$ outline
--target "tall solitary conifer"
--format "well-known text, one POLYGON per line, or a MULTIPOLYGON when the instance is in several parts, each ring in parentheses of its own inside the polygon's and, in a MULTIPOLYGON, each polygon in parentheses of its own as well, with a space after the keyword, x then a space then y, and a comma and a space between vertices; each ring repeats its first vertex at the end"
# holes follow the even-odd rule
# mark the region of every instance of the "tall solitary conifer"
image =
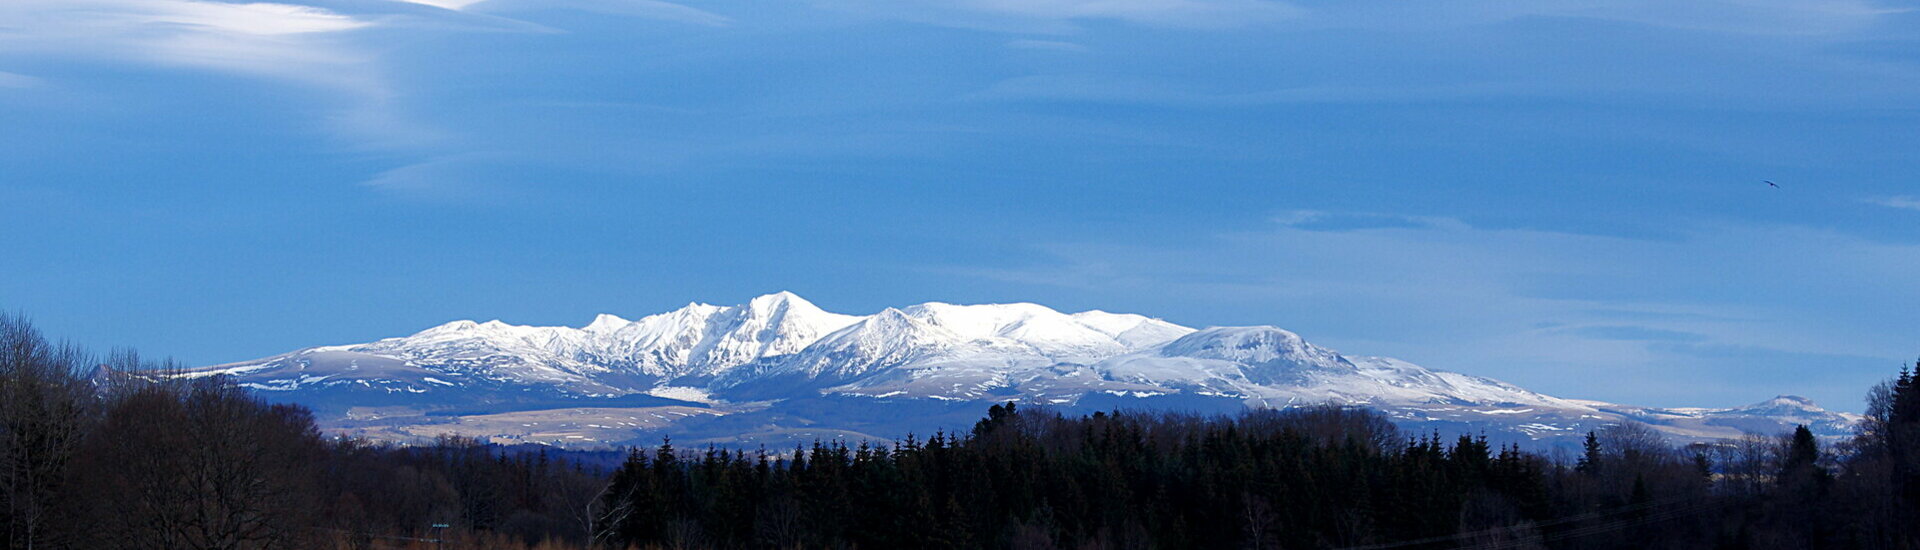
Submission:
POLYGON ((1597 437, 1597 432, 1589 431, 1583 444, 1584 453, 1576 466, 1576 470, 1587 475, 1597 475, 1602 455, 1602 449, 1597 437))

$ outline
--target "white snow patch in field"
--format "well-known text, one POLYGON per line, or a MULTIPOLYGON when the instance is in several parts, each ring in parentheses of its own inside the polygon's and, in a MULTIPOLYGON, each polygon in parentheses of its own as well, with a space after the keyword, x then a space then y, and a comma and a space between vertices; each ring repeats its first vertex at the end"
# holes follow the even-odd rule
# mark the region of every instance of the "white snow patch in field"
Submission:
POLYGON ((1531 408, 1527 408, 1525 409, 1498 409, 1477 411, 1483 414, 1493 415, 1508 414, 1521 414, 1535 411, 1531 408))
POLYGON ((707 390, 699 388, 683 386, 657 386, 645 392, 650 396, 707 404, 715 402, 707 390))

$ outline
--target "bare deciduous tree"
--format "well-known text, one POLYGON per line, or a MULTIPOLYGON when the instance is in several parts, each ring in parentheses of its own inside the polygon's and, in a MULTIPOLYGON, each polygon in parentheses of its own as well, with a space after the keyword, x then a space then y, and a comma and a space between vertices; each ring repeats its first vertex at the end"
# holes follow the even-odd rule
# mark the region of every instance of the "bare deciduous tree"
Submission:
POLYGON ((194 548, 232 550, 296 547, 313 525, 309 514, 315 510, 312 469, 321 447, 308 412, 295 407, 266 404, 219 380, 206 379, 187 384, 153 384, 117 396, 88 444, 89 476, 97 519, 95 544, 104 547, 137 548, 194 548))
POLYGON ((50 344, 21 317, 0 316, 0 516, 5 522, 4 543, 9 548, 33 549, 57 546, 63 536, 50 521, 65 504, 59 498, 91 409, 90 386, 74 372, 77 367, 86 363, 85 354, 73 346, 50 344))

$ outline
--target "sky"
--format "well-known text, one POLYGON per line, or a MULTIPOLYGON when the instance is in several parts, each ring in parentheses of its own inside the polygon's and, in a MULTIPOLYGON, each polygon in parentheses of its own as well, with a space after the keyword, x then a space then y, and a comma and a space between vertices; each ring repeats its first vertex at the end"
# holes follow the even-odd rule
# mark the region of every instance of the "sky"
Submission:
POLYGON ((1920 354, 1920 5, 1886 0, 1464 0, 1453 2, 1214 0, 332 0, 238 3, 203 0, 10 0, 0 3, 0 309, 25 314, 47 333, 100 349, 123 345, 197 366, 396 336, 459 318, 580 327, 602 311, 632 318, 697 302, 733 304, 773 291, 792 290, 833 312, 865 313, 922 302, 1035 302, 1059 309, 1137 312, 1192 326, 1277 325, 1348 354, 1395 356, 1433 368, 1493 377, 1558 396, 1657 406, 1733 406, 1791 393, 1857 412, 1866 389, 1920 354))

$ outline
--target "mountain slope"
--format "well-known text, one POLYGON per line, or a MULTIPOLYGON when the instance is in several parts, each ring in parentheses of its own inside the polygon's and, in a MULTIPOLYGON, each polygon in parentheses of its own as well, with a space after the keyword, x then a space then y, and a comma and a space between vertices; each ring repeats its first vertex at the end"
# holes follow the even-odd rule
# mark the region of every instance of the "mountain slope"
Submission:
POLYGON ((826 312, 794 294, 781 291, 732 306, 697 304, 633 320, 603 314, 582 328, 514 326, 497 321, 455 321, 408 336, 362 344, 311 348, 251 361, 199 369, 189 375, 225 374, 276 399, 306 403, 347 423, 457 411, 479 413, 584 407, 694 406, 712 413, 686 417, 716 430, 777 429, 790 425, 830 427, 857 416, 924 432, 910 417, 848 412, 872 406, 904 410, 902 403, 1017 400, 1067 407, 1162 407, 1195 408, 1280 407, 1330 403, 1376 407, 1404 423, 1497 431, 1529 440, 1559 440, 1606 423, 1635 420, 1659 426, 1678 437, 1736 437, 1742 430, 1767 431, 1789 422, 1810 424, 1828 436, 1845 432, 1857 418, 1825 411, 1798 398, 1785 397, 1739 409, 1656 409, 1556 398, 1486 378, 1432 370, 1397 359, 1343 355, 1276 327, 1216 327, 1197 330, 1138 315, 1092 311, 1068 314, 1034 304, 958 305, 934 302, 857 316, 826 312), (731 426, 727 417, 765 425, 731 426))

